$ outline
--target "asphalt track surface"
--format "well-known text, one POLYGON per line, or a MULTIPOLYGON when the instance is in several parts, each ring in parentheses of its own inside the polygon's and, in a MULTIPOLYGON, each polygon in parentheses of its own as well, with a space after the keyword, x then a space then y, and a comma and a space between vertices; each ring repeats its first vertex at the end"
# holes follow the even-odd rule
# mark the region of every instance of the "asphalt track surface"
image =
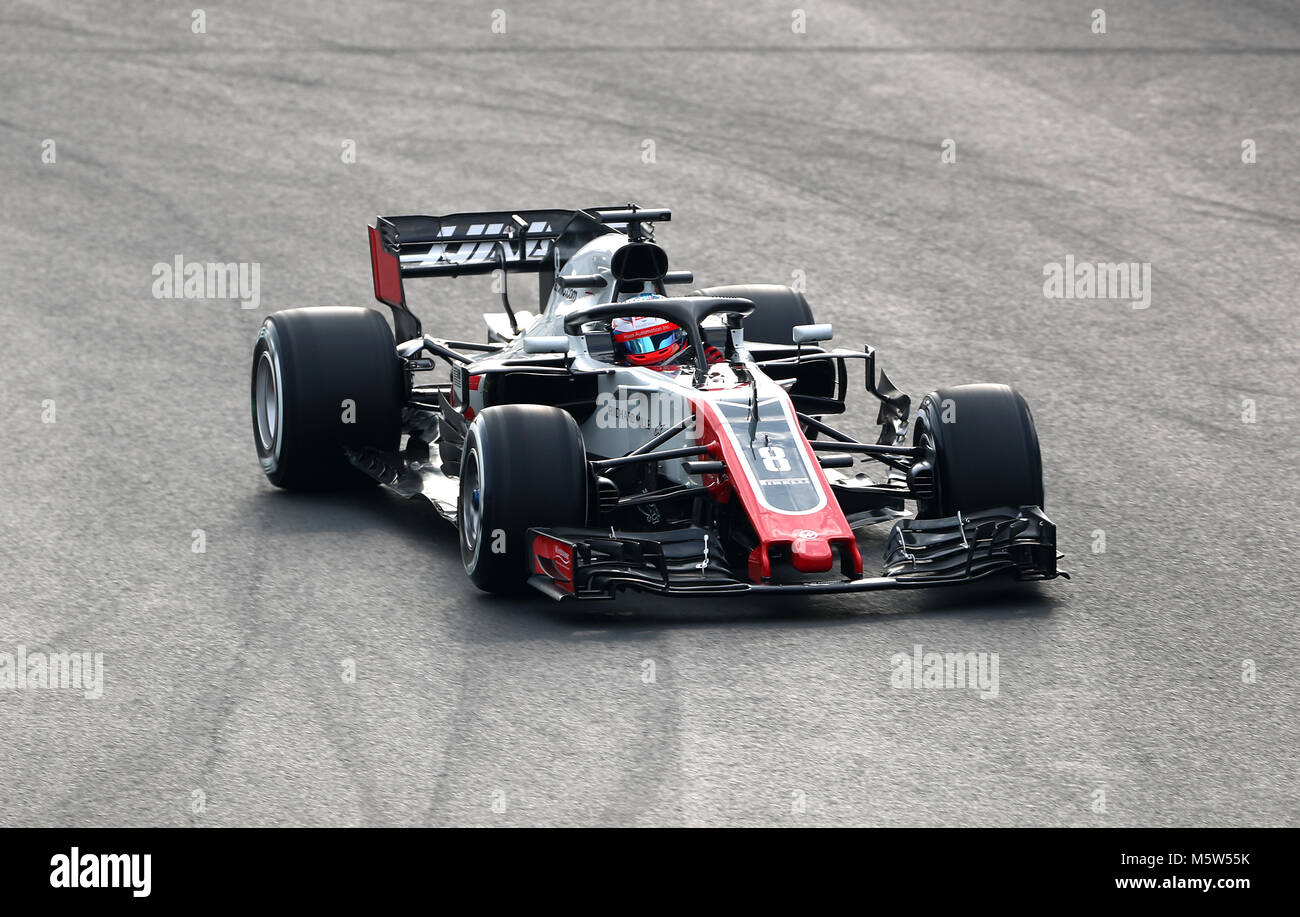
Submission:
MULTIPOLYGON (((795 34, 789 3, 261 3, 226 0, 206 7, 206 33, 194 33, 189 5, 9 2, 0 15, 0 417, 0 650, 102 652, 105 696, 89 701, 73 690, 0 689, 0 825, 1296 825, 1297 785, 1297 266, 1300 262, 1300 6, 1280 1, 1107 3, 1107 34, 1090 31, 1088 3, 807 3, 806 34, 795 34), (631 200, 675 210, 659 240, 703 284, 806 279, 810 301, 844 346, 872 342, 894 381, 916 397, 941 384, 998 380, 1019 386, 1035 412, 1068 582, 766 602, 637 598, 578 608, 481 596, 463 577, 452 531, 427 508, 387 494, 294 497, 268 485, 254 460, 247 395, 250 347, 263 315, 288 306, 373 303, 364 228, 374 214, 603 205, 631 200), (1044 297, 1044 264, 1075 260, 1152 264, 1151 304, 1044 297), (261 302, 154 298, 152 267, 176 259, 261 264, 261 302), (922 651, 998 653, 999 693, 892 688, 892 656, 922 651)), ((436 331, 478 340, 494 300, 484 278, 410 283, 411 301, 436 331)), ((847 424, 864 435, 875 411, 864 399, 847 424)))

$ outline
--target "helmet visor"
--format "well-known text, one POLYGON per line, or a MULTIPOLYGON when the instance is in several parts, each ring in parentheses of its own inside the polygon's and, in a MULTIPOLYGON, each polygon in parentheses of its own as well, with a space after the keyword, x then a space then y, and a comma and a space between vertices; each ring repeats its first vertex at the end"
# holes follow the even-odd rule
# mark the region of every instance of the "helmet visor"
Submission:
POLYGON ((670 327, 663 330, 641 336, 628 339, 620 342, 626 353, 634 355, 649 355, 673 346, 681 340, 683 334, 681 330, 675 327, 670 327))

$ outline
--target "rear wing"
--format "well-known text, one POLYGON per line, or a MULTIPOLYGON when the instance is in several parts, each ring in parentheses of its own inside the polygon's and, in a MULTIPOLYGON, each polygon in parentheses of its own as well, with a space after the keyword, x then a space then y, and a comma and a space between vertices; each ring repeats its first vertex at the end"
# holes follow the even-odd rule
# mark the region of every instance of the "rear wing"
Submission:
MULTIPOLYGON (((406 306, 403 279, 411 277, 452 277, 502 272, 539 274, 539 295, 543 308, 556 273, 580 245, 605 232, 630 230, 639 236, 641 223, 671 220, 671 211, 644 209, 629 205, 618 208, 591 208, 587 210, 531 210, 474 212, 437 216, 412 215, 377 218, 374 226, 368 227, 375 297, 393 310, 397 335, 400 341, 422 336, 420 322, 406 306)), ((507 312, 513 314, 503 293, 507 312)))

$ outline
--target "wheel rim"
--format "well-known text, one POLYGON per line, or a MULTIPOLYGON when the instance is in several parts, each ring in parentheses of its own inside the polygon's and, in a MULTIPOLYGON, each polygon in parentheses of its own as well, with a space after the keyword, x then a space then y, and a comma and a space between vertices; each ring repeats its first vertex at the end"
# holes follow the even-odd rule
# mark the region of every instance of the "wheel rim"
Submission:
POLYGON ((259 441, 264 451, 268 453, 273 452, 278 432, 279 408, 278 391, 274 366, 268 352, 263 350, 258 363, 255 386, 255 411, 259 441))
POLYGON ((482 499, 478 457, 477 450, 471 450, 462 462, 461 476, 463 484, 461 504, 461 531, 465 549, 470 557, 475 556, 482 528, 482 499))

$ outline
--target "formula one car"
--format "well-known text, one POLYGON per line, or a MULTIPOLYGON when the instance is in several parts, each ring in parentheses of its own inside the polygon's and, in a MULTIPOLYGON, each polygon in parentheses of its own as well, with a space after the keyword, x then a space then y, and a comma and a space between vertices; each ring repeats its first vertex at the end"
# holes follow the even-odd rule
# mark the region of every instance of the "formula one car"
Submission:
POLYGON ((624 587, 672 595, 845 592, 962 583, 997 573, 1034 581, 1058 576, 1055 527, 1045 514, 1039 444, 1030 411, 1016 390, 993 383, 942 388, 925 396, 912 420, 909 399, 876 369, 875 350, 828 349, 832 326, 816 323, 802 293, 774 285, 721 286, 670 296, 667 287, 694 285, 691 272, 671 269, 653 231, 671 212, 628 206, 580 210, 529 210, 379 218, 369 232, 375 296, 391 310, 395 337, 383 315, 369 308, 301 308, 267 317, 255 344, 251 383, 255 441, 263 470, 273 484, 290 489, 329 489, 378 482, 407 497, 424 499, 457 528, 464 570, 477 587, 490 592, 539 591, 556 599, 608 598, 624 587), (495 274, 502 311, 486 314, 486 344, 435 338, 406 306, 405 279, 495 274), (846 411, 850 362, 865 365, 865 390, 879 402, 876 441, 861 442, 826 421, 846 411), (879 575, 865 575, 858 530, 891 521, 879 575), (513 307, 507 279, 533 273, 539 280, 537 315, 513 307), (428 381, 445 364, 448 379, 428 381))

